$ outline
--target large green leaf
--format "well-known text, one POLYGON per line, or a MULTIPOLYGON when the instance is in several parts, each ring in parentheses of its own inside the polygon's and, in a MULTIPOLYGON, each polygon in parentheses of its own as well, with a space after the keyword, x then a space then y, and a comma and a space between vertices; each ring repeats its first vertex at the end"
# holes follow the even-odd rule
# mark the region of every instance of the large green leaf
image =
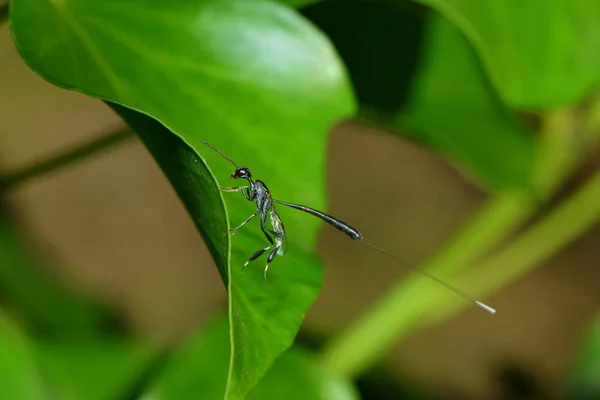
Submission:
MULTIPOLYGON (((173 400, 193 398, 212 400, 222 399, 226 384, 229 347, 228 332, 228 321, 224 318, 218 318, 205 326, 199 333, 194 335, 174 354, 163 372, 145 394, 144 398, 160 400, 173 400)), ((256 400, 284 399, 293 400, 352 400, 358 398, 350 382, 323 368, 307 351, 294 347, 286 352, 273 366, 248 398, 256 400)))
POLYGON ((50 399, 46 391, 43 380, 38 369, 32 346, 25 335, 12 320, 9 319, 0 309, 0 399, 39 400, 50 399))
POLYGON ((531 182, 531 170, 534 157, 534 138, 509 113, 507 109, 495 95, 480 67, 479 62, 465 38, 453 25, 439 15, 433 15, 430 22, 423 62, 404 110, 391 124, 400 127, 417 139, 437 148, 466 167, 486 184, 497 188, 528 187, 531 182))
POLYGON ((567 399, 591 400, 600 398, 600 314, 598 314, 584 339, 580 354, 568 382, 566 396, 567 399))
MULTIPOLYGON (((262 265, 252 270, 252 264, 243 275, 240 267, 246 257, 259 247, 262 237, 249 229, 242 231, 235 237, 243 251, 234 252, 232 259, 237 261, 229 271, 229 290, 232 345, 236 355, 232 359, 230 367, 231 397, 242 397, 264 373, 269 366, 292 341, 306 309, 314 299, 322 278, 318 261, 307 250, 290 243, 290 253, 279 263, 292 267, 272 272, 268 283, 262 279, 262 265)), ((205 239, 222 274, 227 273, 227 225, 218 190, 214 185, 210 172, 193 150, 157 122, 140 114, 121 107, 115 107, 121 116, 136 130, 175 188, 205 239)), ((238 205, 251 211, 244 199, 238 199, 238 205)))
MULTIPOLYGON (((193 208, 209 235, 205 235, 223 274, 227 268, 222 258, 228 254, 227 240, 214 238, 226 235, 226 217, 214 194, 205 202, 201 195, 216 192, 215 183, 197 153, 204 154, 219 180, 223 180, 231 174, 232 165, 201 144, 202 139, 211 142, 240 163, 247 163, 256 176, 266 180, 277 197, 322 207, 324 203, 323 182, 324 157, 327 129, 338 119, 353 112, 353 101, 344 70, 326 39, 290 9, 272 2, 240 0, 133 1, 129 0, 85 1, 14 0, 11 10, 11 27, 20 53, 31 67, 51 82, 138 110, 153 116, 182 139, 178 138, 156 123, 142 137, 176 188, 189 209, 193 208)), ((274 261, 268 283, 262 278, 263 262, 255 262, 242 274, 241 267, 248 256, 265 245, 265 240, 253 223, 234 237, 228 277, 233 352, 229 385, 229 398, 241 398, 261 377, 279 354, 291 344, 304 314, 316 296, 322 280, 321 268, 313 253, 319 221, 308 218, 286 219, 290 243, 287 256, 274 261)), ((253 204, 232 193, 228 200, 232 224, 238 224, 253 212, 253 204)))
MULTIPOLYGON (((298 251, 291 265, 297 269, 283 270, 275 286, 271 283, 274 279, 272 272, 268 283, 262 280, 261 267, 251 272, 252 264, 243 275, 239 266, 251 250, 255 250, 260 237, 247 231, 240 231, 236 237, 245 252, 234 253, 232 258, 239 261, 227 270, 228 247, 227 222, 219 192, 214 184, 213 177, 201 158, 180 139, 155 120, 131 110, 118 106, 112 106, 138 134, 173 185, 203 236, 224 279, 230 276, 229 291, 232 347, 238 354, 230 360, 230 397, 242 398, 262 376, 269 366, 293 340, 305 310, 313 300, 322 279, 318 261, 305 250, 298 251)), ((230 353, 215 355, 228 364, 230 353)), ((239 202, 241 207, 248 206, 243 202, 239 202)), ((291 254, 282 260, 287 261, 291 254)))
POLYGON ((512 106, 520 108, 549 108, 573 102, 590 93, 592 89, 600 80, 600 69, 596 67, 600 62, 600 3, 596 0, 557 0, 550 2, 543 0, 505 0, 491 1, 469 0, 415 0, 435 8, 462 30, 477 50, 496 88, 504 99, 512 106))

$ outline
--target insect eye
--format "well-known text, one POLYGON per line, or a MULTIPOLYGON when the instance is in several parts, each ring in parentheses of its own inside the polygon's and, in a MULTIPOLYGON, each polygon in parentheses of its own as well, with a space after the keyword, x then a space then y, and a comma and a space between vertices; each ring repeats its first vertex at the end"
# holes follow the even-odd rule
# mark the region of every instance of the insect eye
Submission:
POLYGON ((243 169, 238 169, 234 172, 233 177, 236 178, 243 178, 247 176, 248 175, 248 171, 249 170, 241 168, 243 169))

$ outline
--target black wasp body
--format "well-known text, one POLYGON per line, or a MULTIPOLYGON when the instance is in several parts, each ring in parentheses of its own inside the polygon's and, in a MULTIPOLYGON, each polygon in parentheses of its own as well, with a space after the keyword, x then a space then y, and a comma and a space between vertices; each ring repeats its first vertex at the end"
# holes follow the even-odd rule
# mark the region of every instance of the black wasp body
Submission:
POLYGON ((265 280, 269 266, 277 254, 283 256, 287 250, 287 240, 284 225, 275 207, 274 203, 285 205, 311 214, 317 216, 348 235, 355 240, 362 240, 362 236, 360 232, 346 223, 327 214, 306 206, 281 201, 273 199, 270 192, 265 183, 259 180, 253 180, 250 170, 246 167, 241 167, 236 165, 236 169, 231 176, 234 179, 244 179, 248 182, 248 186, 230 187, 222 187, 222 191, 233 192, 241 191, 245 198, 250 201, 256 201, 257 210, 231 232, 233 234, 255 217, 260 215, 261 229, 265 236, 269 242, 269 246, 259 250, 252 254, 243 266, 245 266, 250 262, 255 260, 265 252, 270 251, 267 257, 267 261, 265 269, 265 280), (272 228, 267 228, 267 218, 268 218, 272 228))
POLYGON ((269 190, 265 184, 259 180, 253 181, 249 168, 243 167, 237 167, 231 177, 235 179, 244 179, 248 181, 248 186, 233 187, 222 187, 222 191, 233 192, 241 191, 245 198, 250 201, 255 201, 257 207, 255 212, 231 232, 234 234, 243 226, 255 217, 260 215, 260 220, 261 230, 269 242, 269 246, 259 250, 251 255, 244 265, 245 266, 250 262, 255 260, 264 253, 270 250, 267 259, 267 263, 265 269, 265 280, 269 265, 277 255, 283 256, 287 250, 287 240, 284 225, 276 210, 269 190), (267 218, 269 218, 271 228, 267 227, 267 218))
POLYGON ((239 225, 231 231, 232 235, 254 218, 260 215, 260 221, 261 229, 268 241, 269 245, 255 252, 249 257, 244 266, 260 257, 264 253, 269 251, 264 272, 265 279, 270 264, 277 255, 284 256, 287 250, 287 239, 284 225, 275 207, 275 203, 280 204, 303 211, 320 218, 346 234, 354 240, 362 241, 362 236, 359 231, 343 221, 315 209, 305 206, 281 201, 273 199, 270 192, 265 183, 259 180, 253 180, 251 172, 249 168, 238 165, 213 146, 205 142, 203 142, 237 167, 230 177, 234 179, 243 179, 247 181, 247 186, 239 186, 235 187, 221 186, 222 190, 226 192, 241 192, 248 201, 255 201, 257 207, 255 212, 239 225), (268 217, 271 228, 266 226, 268 217))

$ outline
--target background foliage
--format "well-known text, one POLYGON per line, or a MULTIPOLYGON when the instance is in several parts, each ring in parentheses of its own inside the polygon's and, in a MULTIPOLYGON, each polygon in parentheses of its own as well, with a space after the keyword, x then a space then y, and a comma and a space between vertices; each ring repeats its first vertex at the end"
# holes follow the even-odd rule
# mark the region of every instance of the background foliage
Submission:
MULTIPOLYGON (((234 167, 201 143, 208 140, 241 165, 248 165, 256 176, 265 176, 279 198, 324 209, 326 193, 324 174, 328 132, 336 122, 351 118, 377 125, 438 151, 487 193, 487 200, 422 267, 442 278, 462 276, 461 288, 483 298, 523 276, 594 226, 600 216, 600 174, 595 172, 577 188, 556 200, 556 194, 594 152, 600 130, 596 89, 600 76, 596 51, 600 42, 600 4, 587 0, 528 1, 504 0, 489 4, 468 0, 424 1, 323 1, 209 0, 147 1, 121 0, 14 0, 0 15, 9 15, 14 42, 27 65, 51 83, 106 101, 140 138, 177 193, 211 252, 228 294, 228 314, 200 328, 176 348, 135 337, 102 302, 66 288, 42 273, 44 261, 31 256, 5 209, 0 217, 0 286, 2 297, 0 320, 0 376, 2 398, 38 399, 195 398, 277 398, 352 399, 360 397, 352 381, 377 363, 392 343, 419 327, 450 317, 467 305, 440 288, 423 295, 426 282, 413 277, 395 283, 361 317, 314 352, 292 344, 304 317, 322 286, 322 264, 314 254, 320 220, 283 213, 290 239, 288 254, 273 267, 266 283, 260 268, 239 269, 250 254, 264 246, 264 238, 251 227, 232 237, 226 234, 255 210, 243 197, 218 191, 234 167)), ((597 329, 593 329, 565 396, 579 398, 598 396, 597 329)), ((41 166, 0 176, 0 188, 6 192, 21 182, 122 140, 122 133, 84 150, 79 149, 41 166)))

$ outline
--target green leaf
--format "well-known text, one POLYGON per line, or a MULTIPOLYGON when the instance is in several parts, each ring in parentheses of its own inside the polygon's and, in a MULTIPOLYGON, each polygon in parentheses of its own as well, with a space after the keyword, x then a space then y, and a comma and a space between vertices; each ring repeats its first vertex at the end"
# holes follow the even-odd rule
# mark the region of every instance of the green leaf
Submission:
POLYGON ((600 69, 596 68, 600 61, 600 25, 597 20, 600 13, 600 2, 593 0, 558 0, 551 2, 544 0, 505 0, 489 2, 474 0, 415 0, 434 8, 455 24, 465 34, 476 49, 484 64, 496 89, 511 106, 519 108, 549 108, 572 103, 589 94, 600 79, 600 69))
MULTIPOLYGON (((162 400, 197 398, 209 400, 223 399, 227 378, 227 362, 229 356, 228 324, 226 318, 218 318, 205 326, 201 331, 190 338, 174 355, 163 372, 145 394, 144 398, 162 400)), ((274 399, 303 400, 307 399, 322 400, 352 400, 358 398, 351 384, 318 364, 311 354, 304 350, 294 347, 285 353, 276 362, 249 397, 249 399, 264 400, 274 399)))
POLYGON ((306 350, 298 347, 294 347, 289 350, 276 362, 262 381, 251 394, 249 400, 276 399, 301 400, 307 399, 322 400, 359 400, 359 394, 348 380, 327 369, 319 363, 315 356, 306 350))
POLYGON ((138 383, 152 365, 157 353, 154 347, 131 338, 105 336, 92 339, 76 340, 58 340, 43 338, 37 338, 36 344, 37 356, 42 374, 47 381, 51 383, 53 391, 60 394, 60 398, 66 400, 108 400, 128 398, 130 392, 135 391, 138 383))
POLYGON ((571 399, 577 399, 581 400, 586 399, 596 399, 600 397, 600 314, 598 314, 584 339, 582 349, 574 369, 571 374, 567 387, 567 394, 564 398, 571 399))
POLYGON ((307 6, 311 4, 321 2, 321 0, 275 0, 278 2, 287 6, 295 8, 299 8, 307 6))
POLYGON ((418 140, 422 141, 448 155, 488 185, 496 188, 527 187, 531 184, 531 170, 534 158, 534 145, 533 136, 511 116, 506 108, 495 95, 486 78, 474 53, 462 34, 446 20, 438 15, 433 15, 430 22, 423 63, 403 113, 388 123, 405 131, 418 140))
POLYGON ((414 3, 405 4, 397 1, 384 3, 376 2, 324 2, 304 9, 303 13, 328 34, 346 63, 362 107, 362 115, 368 122, 385 125, 393 130, 408 134, 413 138, 449 156, 486 184, 495 188, 528 187, 530 183, 530 172, 534 149, 533 136, 517 123, 497 96, 490 84, 474 51, 460 31, 432 10, 414 3), (343 11, 345 18, 338 18, 343 11))
MULTIPOLYGON (((256 227, 238 232, 234 239, 234 247, 238 242, 241 250, 236 250, 232 255, 233 263, 229 275, 229 293, 232 345, 236 355, 231 362, 231 398, 241 398, 252 388, 282 351, 291 344, 306 309, 314 299, 322 280, 320 264, 310 252, 290 243, 289 254, 273 265, 282 267, 272 270, 268 282, 263 281, 262 264, 253 264, 242 274, 241 266, 250 253, 265 245, 259 241, 264 240, 256 227)), ((121 107, 113 106, 139 135, 176 190, 203 236, 222 274, 227 274, 227 224, 219 191, 214 184, 213 177, 201 158, 182 141, 157 122, 143 115, 121 107)), ((241 209, 251 210, 243 198, 236 202, 241 209)))
MULTIPOLYGON (((275 285, 267 283, 263 280, 261 269, 249 269, 242 275, 240 267, 233 267, 224 278, 231 277, 229 284, 230 317, 232 321, 231 335, 235 338, 231 346, 239 353, 231 361, 231 398, 241 398, 253 387, 283 350, 291 344, 299 326, 304 311, 314 299, 322 280, 318 261, 311 255, 305 252, 299 252, 298 258, 294 257, 295 269, 283 270, 275 285), (264 323, 268 318, 272 322, 277 321, 277 326, 264 323), (287 290, 286 285, 295 286, 294 292, 287 290)), ((136 112, 115 106, 119 113, 139 135, 176 190, 203 236, 222 274, 227 274, 227 224, 219 191, 214 185, 213 177, 202 160, 184 143, 157 122, 136 112)), ((258 246, 257 242, 261 237, 246 230, 236 235, 245 251, 231 257, 238 260, 238 265, 258 246)), ((283 261, 291 258, 289 253, 283 261)), ((270 282, 274 280, 272 272, 270 282)))
MULTIPOLYGON (((257 177, 264 178, 276 197, 308 204, 321 209, 324 204, 324 157, 327 131, 334 122, 352 113, 354 104, 344 69, 326 38, 290 9, 272 2, 253 0, 203 0, 163 1, 109 0, 100 2, 81 0, 14 0, 11 9, 11 28, 18 48, 25 61, 42 76, 60 86, 74 89, 151 115, 180 138, 175 137, 157 123, 141 136, 177 190, 189 210, 195 209, 194 221, 201 223, 223 275, 226 269, 227 239, 215 239, 217 235, 226 236, 227 217, 215 200, 216 186, 198 153, 206 157, 217 178, 224 181, 232 171, 232 165, 200 143, 205 140, 215 145, 239 163, 247 163, 257 177), (210 194, 207 203, 199 195, 210 194)), ((322 279, 321 265, 313 255, 319 220, 281 212, 289 237, 288 255, 275 259, 267 283, 263 278, 263 261, 252 263, 243 274, 241 268, 248 256, 267 244, 256 224, 249 224, 233 238, 228 284, 233 353, 228 392, 230 398, 242 398, 258 381, 277 357, 291 344, 306 311, 317 295, 322 279)), ((235 193, 227 197, 232 224, 237 225, 254 211, 255 206, 235 193)))
POLYGON ((227 319, 223 317, 210 322, 187 340, 177 349, 173 351, 163 370, 149 386, 142 398, 162 400, 194 398, 210 400, 215 399, 222 400, 226 390, 230 355, 230 347, 229 328, 227 319))
POLYGON ((395 0, 385 2, 363 1, 325 1, 302 9, 302 14, 311 20, 331 39, 347 68, 358 99, 363 107, 375 108, 380 111, 394 113, 398 112, 406 98, 414 75, 419 65, 426 16, 431 10, 424 6, 410 2, 399 2, 395 0))
POLYGON ((0 398, 5 399, 34 400, 50 399, 46 395, 46 389, 38 369, 32 347, 25 335, 1 310, 0 312, 0 383, 0 398))
POLYGON ((99 329, 108 327, 113 318, 109 313, 83 294, 67 287, 54 279, 50 274, 51 268, 43 264, 37 256, 26 245, 6 216, 0 213, 0 271, 0 291, 4 304, 17 312, 30 328, 47 333, 57 334, 63 336, 88 335, 93 334, 99 329))

